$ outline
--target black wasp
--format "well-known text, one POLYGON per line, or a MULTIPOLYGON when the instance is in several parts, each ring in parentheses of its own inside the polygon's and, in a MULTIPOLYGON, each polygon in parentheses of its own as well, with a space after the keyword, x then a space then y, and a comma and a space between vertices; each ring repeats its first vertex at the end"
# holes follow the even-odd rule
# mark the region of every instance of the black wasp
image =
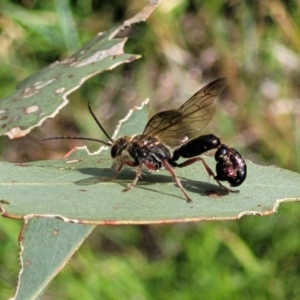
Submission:
POLYGON ((117 167, 116 175, 106 180, 113 180, 120 172, 124 164, 133 167, 137 167, 136 175, 134 181, 123 191, 128 191, 136 185, 141 174, 142 166, 146 166, 150 170, 157 170, 163 167, 170 173, 185 196, 188 203, 192 201, 184 189, 173 168, 174 167, 185 167, 198 161, 202 162, 208 174, 216 180, 220 187, 230 192, 238 192, 229 189, 222 185, 220 181, 228 181, 230 185, 234 187, 242 184, 246 177, 247 171, 247 167, 244 160, 238 151, 221 143, 219 138, 211 134, 207 135, 200 135, 200 131, 209 123, 213 116, 215 111, 215 107, 214 100, 222 91, 226 85, 226 78, 221 78, 210 83, 201 89, 188 100, 177 110, 170 110, 157 113, 149 120, 142 134, 130 136, 124 136, 114 140, 110 137, 99 122, 91 109, 90 105, 88 105, 89 110, 93 118, 109 140, 109 142, 91 138, 79 137, 58 137, 48 138, 44 140, 61 139, 72 139, 89 140, 99 142, 111 147, 111 156, 115 160, 117 167), (216 163, 216 176, 200 155, 212 149, 216 149, 215 157, 216 163), (188 158, 185 162, 178 163, 179 158, 188 158))

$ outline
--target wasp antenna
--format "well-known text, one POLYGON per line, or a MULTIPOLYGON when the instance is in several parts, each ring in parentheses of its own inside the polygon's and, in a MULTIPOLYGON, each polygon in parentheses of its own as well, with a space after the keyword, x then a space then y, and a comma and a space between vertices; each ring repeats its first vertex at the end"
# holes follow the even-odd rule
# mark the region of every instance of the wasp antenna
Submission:
POLYGON ((89 111, 91 114, 93 118, 99 127, 110 141, 113 142, 113 140, 108 134, 103 127, 99 121, 96 117, 91 108, 90 103, 89 101, 88 103, 88 107, 89 111))
POLYGON ((85 137, 49 137, 51 138, 42 139, 42 141, 54 140, 58 139, 62 139, 77 140, 81 140, 92 141, 101 143, 110 147, 111 145, 112 147, 112 143, 111 142, 107 142, 97 139, 85 137))

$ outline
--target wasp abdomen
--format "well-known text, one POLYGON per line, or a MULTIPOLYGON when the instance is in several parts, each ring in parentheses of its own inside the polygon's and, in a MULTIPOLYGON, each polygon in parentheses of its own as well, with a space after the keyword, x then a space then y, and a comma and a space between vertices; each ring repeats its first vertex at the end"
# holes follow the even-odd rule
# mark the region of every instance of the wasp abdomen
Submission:
POLYGON ((215 160, 217 161, 216 170, 217 174, 215 177, 216 180, 224 181, 228 181, 232 187, 241 185, 245 179, 247 175, 247 167, 245 162, 240 153, 233 148, 230 148, 223 144, 219 148, 215 154, 215 160))
POLYGON ((175 150, 173 156, 172 161, 177 161, 180 157, 185 158, 189 158, 193 157, 198 156, 210 150, 218 148, 221 144, 220 139, 215 136, 211 134, 207 135, 203 135, 196 138, 190 141, 183 145, 179 148, 175 150))

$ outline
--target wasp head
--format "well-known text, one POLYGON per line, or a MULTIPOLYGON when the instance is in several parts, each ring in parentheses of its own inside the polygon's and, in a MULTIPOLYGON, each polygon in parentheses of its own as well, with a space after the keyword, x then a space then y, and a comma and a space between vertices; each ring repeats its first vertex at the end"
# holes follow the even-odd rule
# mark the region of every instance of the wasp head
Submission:
POLYGON ((125 150, 128 146, 130 142, 130 137, 126 136, 124 136, 114 141, 111 147, 111 157, 114 159, 120 156, 121 156, 123 150, 125 150))

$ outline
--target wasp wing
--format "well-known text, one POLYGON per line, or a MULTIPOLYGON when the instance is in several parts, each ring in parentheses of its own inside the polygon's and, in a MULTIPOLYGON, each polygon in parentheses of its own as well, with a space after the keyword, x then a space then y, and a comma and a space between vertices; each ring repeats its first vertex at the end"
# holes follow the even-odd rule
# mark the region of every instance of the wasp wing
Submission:
POLYGON ((215 112, 215 107, 214 100, 219 95, 226 85, 226 78, 221 78, 210 83, 201 89, 188 100, 177 110, 172 110, 161 112, 153 116, 148 122, 141 137, 150 136, 157 137, 160 141, 165 143, 172 148, 177 147, 191 139, 198 137, 202 129, 206 127, 212 118, 215 112))

